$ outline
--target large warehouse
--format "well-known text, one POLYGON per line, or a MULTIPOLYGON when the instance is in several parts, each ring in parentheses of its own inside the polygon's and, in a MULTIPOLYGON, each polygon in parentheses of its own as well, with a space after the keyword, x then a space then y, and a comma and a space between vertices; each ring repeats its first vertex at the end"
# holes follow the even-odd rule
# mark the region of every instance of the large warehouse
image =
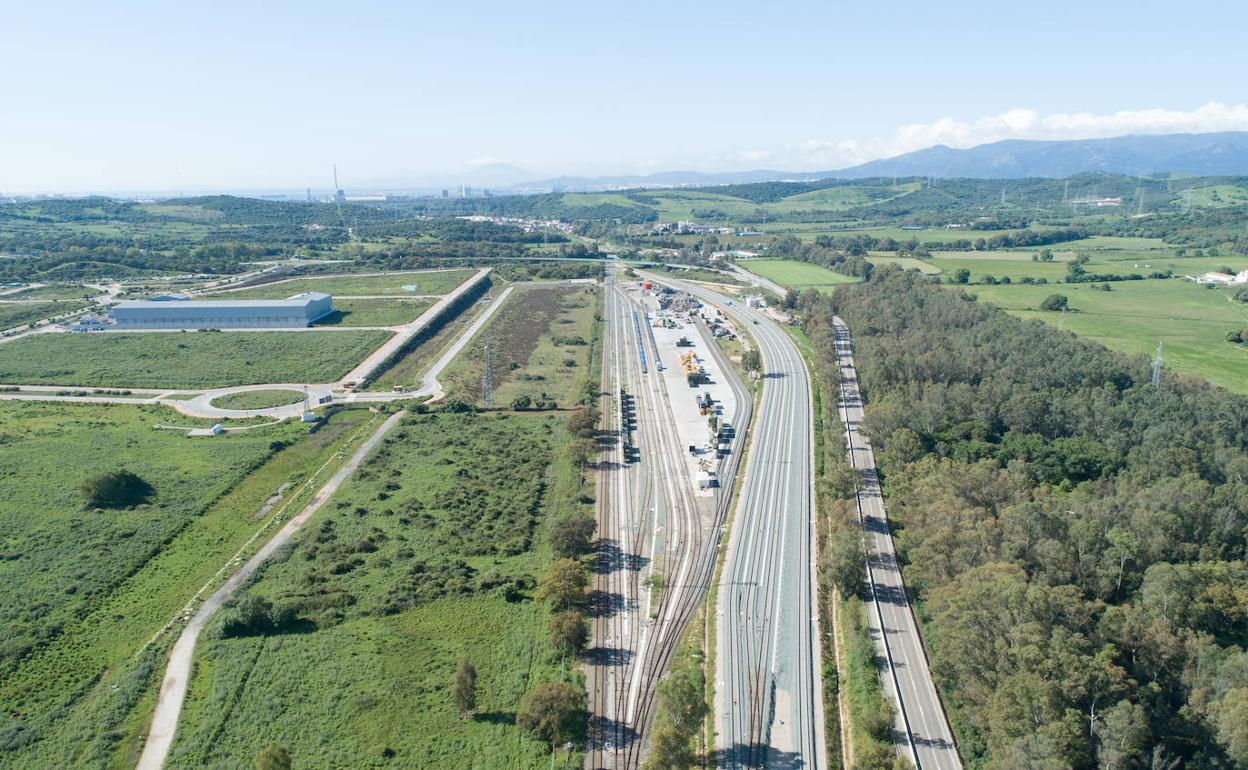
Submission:
POLYGON ((119 302, 111 306, 109 313, 118 329, 214 329, 237 328, 293 328, 310 326, 313 322, 333 312, 332 295, 318 292, 305 292, 285 299, 223 300, 190 300, 184 295, 169 295, 149 300, 119 302))

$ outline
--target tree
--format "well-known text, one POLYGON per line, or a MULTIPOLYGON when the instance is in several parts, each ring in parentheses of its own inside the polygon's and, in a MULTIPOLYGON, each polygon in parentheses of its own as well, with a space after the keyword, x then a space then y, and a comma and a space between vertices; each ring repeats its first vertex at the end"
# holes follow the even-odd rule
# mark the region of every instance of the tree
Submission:
POLYGON ((476 686, 477 674, 475 668, 466 657, 461 657, 458 662, 452 686, 451 694, 454 705, 459 710, 461 719, 466 719, 476 707, 476 686))
POLYGON ((599 416, 598 411, 591 407, 582 407, 574 411, 569 417, 567 423, 568 430, 577 438, 590 439, 596 435, 599 416))
POLYGON ((549 626, 551 645, 567 656, 582 651, 588 642, 589 632, 585 617, 581 612, 574 610, 565 610, 552 615, 549 626))
POLYGON ((825 557, 830 576, 844 598, 858 595, 866 578, 867 545, 864 535, 856 524, 845 527, 831 537, 825 557))
POLYGON ((580 690, 567 683, 546 682, 538 685, 525 694, 516 717, 516 724, 537 739, 549 743, 552 747, 573 739, 582 729, 584 718, 584 698, 580 690))
POLYGON ((746 372, 755 372, 762 373, 763 367, 761 354, 757 348, 750 348, 742 353, 741 361, 742 367, 746 372))
POLYGON ((1219 703, 1217 725, 1217 738, 1229 757, 1241 768, 1248 768, 1248 704, 1248 687, 1238 687, 1228 690, 1219 703))
POLYGON ((591 516, 580 513, 574 513, 557 520, 551 530, 549 539, 556 556, 563 558, 573 558, 582 556, 592 551, 592 539, 597 528, 596 520, 591 516))
POLYGON ((971 270, 964 268, 956 270, 953 276, 953 283, 958 284, 968 284, 971 276, 971 270))
POLYGON ((586 593, 589 583, 589 574, 584 564, 574 559, 565 558, 557 561, 553 564, 547 574, 539 583, 536 596, 539 601, 548 601, 557 611, 584 607, 588 598, 586 593))
POLYGON ((791 288, 786 291, 783 302, 783 306, 787 309, 793 309, 797 307, 800 299, 800 291, 791 288))
POLYGON ((89 508, 132 508, 147 501, 154 491, 150 484, 134 473, 122 469, 116 471, 100 474, 85 481, 79 486, 79 491, 85 499, 89 508))
POLYGON ((521 411, 529 409, 532 404, 532 400, 530 396, 526 394, 522 394, 512 400, 511 405, 512 409, 516 411, 521 411))
POLYGON ((1059 311, 1066 310, 1068 306, 1068 298, 1064 295, 1054 293, 1047 296, 1041 303, 1040 308, 1046 311, 1059 311))
POLYGON ((1104 713, 1103 718, 1096 726, 1095 733, 1098 740, 1097 757, 1102 770, 1126 770, 1145 766, 1144 761, 1151 742, 1151 733, 1147 715, 1142 706, 1123 700, 1104 713))
POLYGON ((292 770, 292 760, 287 750, 281 745, 275 742, 271 742, 262 748, 254 757, 253 764, 255 770, 292 770))
POLYGON ((709 711, 704 696, 705 682, 703 673, 698 661, 690 658, 678 662, 658 687, 658 702, 652 735, 652 749, 643 770, 686 770, 693 765, 695 758, 690 743, 709 711))

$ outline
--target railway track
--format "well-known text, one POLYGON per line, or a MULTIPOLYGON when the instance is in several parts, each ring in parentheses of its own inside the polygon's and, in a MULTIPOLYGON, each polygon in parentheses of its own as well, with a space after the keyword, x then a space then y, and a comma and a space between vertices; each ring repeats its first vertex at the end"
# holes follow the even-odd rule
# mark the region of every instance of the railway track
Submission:
POLYGON ((605 391, 614 397, 611 408, 604 411, 605 428, 612 441, 608 455, 612 470, 600 476, 598 511, 600 543, 595 581, 600 606, 606 604, 607 613, 596 612, 594 627, 595 648, 590 655, 591 737, 587 768, 638 768, 646 749, 646 732, 653 718, 656 687, 669 666, 684 631, 709 588, 740 449, 752 406, 740 387, 734 437, 728 460, 720 472, 726 483, 709 505, 697 503, 683 458, 684 450, 673 426, 671 404, 655 373, 660 361, 652 336, 640 327, 646 315, 612 280, 608 280, 604 366, 605 391), (629 430, 627 405, 636 419, 638 462, 630 462, 624 447, 629 430), (643 573, 664 575, 664 586, 653 603, 643 573))

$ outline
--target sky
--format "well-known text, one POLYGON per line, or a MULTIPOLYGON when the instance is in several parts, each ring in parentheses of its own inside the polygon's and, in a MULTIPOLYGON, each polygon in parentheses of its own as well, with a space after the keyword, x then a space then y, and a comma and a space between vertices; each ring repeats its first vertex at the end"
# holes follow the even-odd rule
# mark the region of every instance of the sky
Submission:
POLYGON ((56 3, 6 3, 0 18, 0 193, 329 189, 334 162, 348 190, 471 179, 473 171, 508 163, 535 175, 644 173, 663 170, 830 170, 939 143, 962 147, 1005 138, 1080 138, 1126 134, 1248 129, 1248 48, 1242 44, 1248 5, 1234 1, 1053 0, 1040 4, 998 0, 753 2, 428 2, 424 0, 106 3, 66 0, 56 3))

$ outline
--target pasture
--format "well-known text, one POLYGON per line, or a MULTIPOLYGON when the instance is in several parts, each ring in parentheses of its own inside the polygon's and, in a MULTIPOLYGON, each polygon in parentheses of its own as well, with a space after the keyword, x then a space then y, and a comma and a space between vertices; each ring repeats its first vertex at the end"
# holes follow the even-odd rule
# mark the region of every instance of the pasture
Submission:
MULTIPOLYGON (((978 286, 967 289, 982 301, 991 302, 1016 315, 1037 319, 1104 344, 1112 349, 1151 358, 1159 343, 1163 343, 1166 368, 1200 377, 1234 392, 1248 395, 1248 348, 1225 340, 1226 332, 1248 327, 1248 307, 1233 300, 1229 288, 1209 288, 1177 279, 1114 282, 1107 293, 1097 284, 978 286), (1070 310, 1064 313, 1040 311, 1038 306, 1050 293, 1067 296, 1070 310)), ((1147 377, 1149 361, 1142 359, 1140 377, 1147 377)))
POLYGON ((828 289, 840 284, 858 282, 857 278, 832 271, 820 266, 795 260, 773 259, 750 259, 739 261, 739 265, 747 270, 777 283, 787 288, 804 289, 828 289))
POLYGON ((388 331, 314 331, 117 333, 103 332, 80 334, 55 333, 37 334, 0 345, 0 383, 111 387, 208 388, 250 384, 331 382, 340 377, 389 337, 388 331))

